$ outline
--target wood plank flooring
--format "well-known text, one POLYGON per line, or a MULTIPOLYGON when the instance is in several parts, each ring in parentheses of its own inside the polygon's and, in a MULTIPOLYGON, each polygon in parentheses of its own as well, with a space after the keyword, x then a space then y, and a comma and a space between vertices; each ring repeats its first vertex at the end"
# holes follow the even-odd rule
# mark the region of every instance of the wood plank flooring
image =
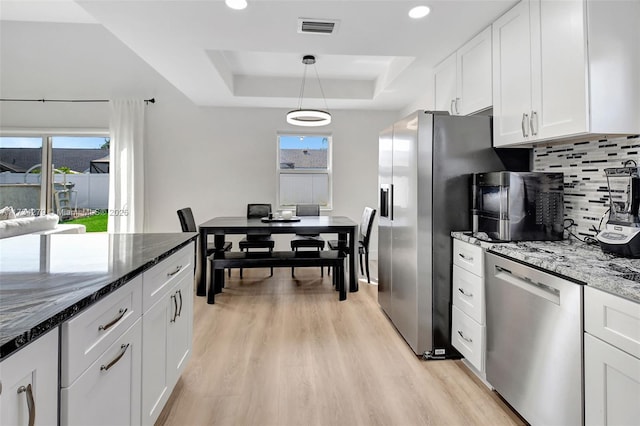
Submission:
POLYGON ((274 270, 274 277, 270 278, 268 269, 244 270, 244 279, 240 280, 235 269, 222 294, 216 296, 216 305, 207 305, 204 297, 196 297, 195 304, 193 355, 156 425, 513 425, 524 424, 495 393, 490 391, 458 361, 422 361, 415 355, 393 327, 377 304, 377 287, 361 281, 359 293, 349 293, 346 301, 340 302, 328 276, 321 278, 318 268, 296 268, 296 279, 291 278, 289 269, 274 270))

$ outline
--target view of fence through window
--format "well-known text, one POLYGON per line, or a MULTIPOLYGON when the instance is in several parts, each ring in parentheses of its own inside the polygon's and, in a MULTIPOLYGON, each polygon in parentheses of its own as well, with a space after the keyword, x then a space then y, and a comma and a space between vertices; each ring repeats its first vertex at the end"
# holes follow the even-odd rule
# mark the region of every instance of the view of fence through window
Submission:
POLYGON ((292 207, 298 204, 309 203, 318 204, 324 208, 330 208, 331 204, 331 136, 323 135, 278 135, 278 146, 279 204, 281 208, 292 207))
POLYGON ((62 136, 40 137, 10 137, 2 136, 0 140, 0 208, 10 206, 21 215, 37 215, 47 212, 57 213, 62 223, 83 223, 87 228, 87 232, 98 231, 106 231, 109 185, 109 137, 62 136), (50 176, 43 175, 42 170, 53 170, 50 176), (51 148, 51 156, 47 155, 49 144, 51 148), (43 161, 48 162, 43 168, 43 161))

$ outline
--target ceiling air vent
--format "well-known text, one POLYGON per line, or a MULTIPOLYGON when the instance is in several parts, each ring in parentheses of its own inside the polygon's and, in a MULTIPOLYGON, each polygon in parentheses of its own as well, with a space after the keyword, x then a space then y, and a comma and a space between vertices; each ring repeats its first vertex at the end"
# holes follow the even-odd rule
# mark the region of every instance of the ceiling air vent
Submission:
POLYGON ((328 34, 334 33, 337 29, 339 21, 338 20, 320 19, 298 18, 298 25, 297 29, 298 33, 328 34))

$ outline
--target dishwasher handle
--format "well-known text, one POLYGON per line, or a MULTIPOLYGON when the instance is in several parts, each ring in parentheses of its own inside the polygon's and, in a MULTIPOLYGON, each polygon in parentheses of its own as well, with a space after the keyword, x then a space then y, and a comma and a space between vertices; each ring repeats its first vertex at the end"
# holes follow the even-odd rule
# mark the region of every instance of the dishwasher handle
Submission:
POLYGON ((545 299, 557 305, 560 305, 560 290, 545 284, 533 281, 529 278, 520 276, 507 269, 497 265, 495 266, 494 276, 498 279, 502 280, 520 288, 534 295, 545 299))

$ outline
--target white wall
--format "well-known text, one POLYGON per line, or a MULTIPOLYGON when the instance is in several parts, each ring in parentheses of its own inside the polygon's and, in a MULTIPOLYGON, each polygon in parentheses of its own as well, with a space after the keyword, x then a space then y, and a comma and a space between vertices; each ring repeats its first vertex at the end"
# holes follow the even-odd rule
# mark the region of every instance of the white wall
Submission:
MULTIPOLYGON (((74 98, 87 99, 124 97, 131 98, 157 98, 157 103, 146 108, 145 177, 146 232, 172 232, 180 230, 175 210, 191 205, 197 222, 219 215, 244 215, 248 202, 276 202, 276 135, 278 131, 301 130, 287 125, 284 118, 286 110, 262 108, 198 108, 103 28, 97 25, 2 22, 0 29, 0 93, 2 98, 74 98)), ((398 118, 398 111, 332 111, 333 123, 321 130, 333 133, 333 214, 348 216, 358 222, 364 206, 377 207, 378 132, 398 118)), ((108 128, 108 104, 4 103, 0 104, 0 128, 108 128)), ((372 252, 377 253, 377 233, 372 236, 372 252)))

